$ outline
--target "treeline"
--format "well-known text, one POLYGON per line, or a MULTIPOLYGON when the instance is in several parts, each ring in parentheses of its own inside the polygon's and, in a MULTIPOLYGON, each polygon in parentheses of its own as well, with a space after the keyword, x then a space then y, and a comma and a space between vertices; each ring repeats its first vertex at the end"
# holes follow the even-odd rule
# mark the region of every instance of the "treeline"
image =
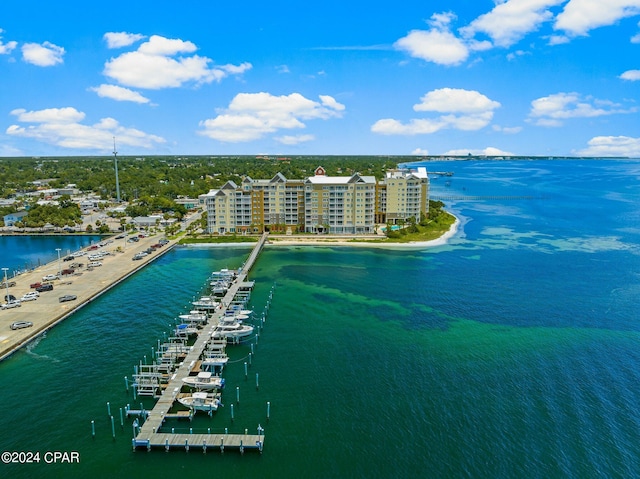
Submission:
POLYGON ((21 227, 36 228, 41 228, 48 224, 61 228, 66 226, 71 227, 83 224, 80 208, 72 202, 66 203, 61 202, 60 206, 54 205, 35 205, 29 209, 28 214, 19 222, 21 227))
MULTIPOLYGON (((262 158, 251 156, 220 157, 208 156, 178 157, 155 156, 142 159, 129 157, 118 158, 118 170, 121 198, 127 202, 142 197, 164 197, 174 199, 181 195, 194 197, 221 186, 230 179, 238 184, 245 175, 255 179, 269 179, 279 173, 290 179, 301 179, 312 175, 318 166, 323 166, 329 176, 350 175, 357 172, 363 175, 383 178, 386 170, 396 167, 398 163, 416 158, 410 157, 368 156, 322 156, 276 157, 262 158)), ((114 158, 104 157, 75 157, 43 158, 0 158, 0 197, 7 198, 16 193, 34 191, 38 188, 31 183, 37 180, 50 180, 47 187, 60 188, 74 183, 80 191, 91 191, 106 199, 116 197, 114 158)))

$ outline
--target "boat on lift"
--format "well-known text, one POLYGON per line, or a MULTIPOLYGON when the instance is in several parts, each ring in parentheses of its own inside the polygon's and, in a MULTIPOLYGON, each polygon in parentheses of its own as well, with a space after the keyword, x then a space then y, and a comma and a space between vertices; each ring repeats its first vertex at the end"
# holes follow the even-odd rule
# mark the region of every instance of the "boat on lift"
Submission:
POLYGON ((219 394, 211 394, 204 392, 195 392, 191 394, 183 396, 177 398, 177 401, 184 406, 195 411, 202 411, 207 412, 211 415, 215 411, 217 411, 218 407, 222 405, 221 403, 219 394))
POLYGON ((225 380, 219 376, 215 376, 210 372, 201 372, 194 376, 189 376, 182 378, 182 382, 189 386, 199 389, 205 389, 209 390, 214 389, 220 389, 224 388, 225 380))

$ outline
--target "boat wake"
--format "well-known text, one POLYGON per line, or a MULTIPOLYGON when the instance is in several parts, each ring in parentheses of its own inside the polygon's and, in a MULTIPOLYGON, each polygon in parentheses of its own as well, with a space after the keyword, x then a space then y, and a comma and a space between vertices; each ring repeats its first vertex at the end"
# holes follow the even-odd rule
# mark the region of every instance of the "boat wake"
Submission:
POLYGON ((42 339, 46 338, 46 333, 44 333, 26 346, 25 350, 27 354, 34 358, 38 359, 45 360, 56 363, 62 362, 60 360, 52 357, 48 355, 42 355, 35 352, 34 353, 34 349, 38 346, 42 339))

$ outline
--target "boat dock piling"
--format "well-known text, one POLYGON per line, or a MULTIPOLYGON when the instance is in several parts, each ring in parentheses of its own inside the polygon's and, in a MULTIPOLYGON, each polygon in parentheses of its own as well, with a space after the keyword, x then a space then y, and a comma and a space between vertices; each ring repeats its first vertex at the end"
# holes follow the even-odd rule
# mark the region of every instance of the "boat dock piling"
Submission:
MULTIPOLYGON (((158 401, 151 411, 140 410, 135 412, 127 407, 126 416, 135 415, 144 421, 138 430, 138 418, 134 422, 134 436, 132 440, 133 451, 139 448, 164 448, 166 452, 172 449, 183 449, 187 451, 192 447, 201 448, 206 454, 207 448, 218 448, 222 452, 227 448, 234 448, 243 453, 245 449, 256 449, 262 452, 264 440, 264 429, 258 424, 257 434, 248 434, 247 430, 242 434, 223 434, 194 434, 191 429, 189 434, 182 434, 159 432, 166 418, 191 418, 193 413, 189 411, 169 413, 183 385, 182 378, 189 376, 200 363, 200 358, 210 342, 215 328, 227 312, 227 308, 241 308, 247 301, 254 282, 245 280, 268 237, 268 233, 265 233, 240 269, 221 301, 222 306, 210 311, 210 321, 203 329, 199 330, 195 343, 191 346, 179 342, 180 338, 170 338, 170 342, 161 344, 156 352, 153 364, 140 364, 135 367, 133 390, 135 395, 157 397, 158 401)), ((239 404, 239 387, 236 387, 236 400, 239 404)), ((231 417, 233 421, 233 404, 231 404, 231 417)), ((258 386, 258 377, 256 373, 256 389, 258 386)), ((128 391, 128 379, 124 379, 128 391)), ((253 343, 251 343, 251 356, 253 353, 253 343)))

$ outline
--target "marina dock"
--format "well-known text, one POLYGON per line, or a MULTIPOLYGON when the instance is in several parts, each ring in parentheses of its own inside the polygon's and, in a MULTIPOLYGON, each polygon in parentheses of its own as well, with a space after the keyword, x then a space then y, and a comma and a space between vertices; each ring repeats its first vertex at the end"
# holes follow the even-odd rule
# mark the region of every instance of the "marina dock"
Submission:
MULTIPOLYGON (((166 244, 138 260, 133 260, 134 255, 138 254, 157 244, 163 235, 153 235, 145 237, 136 237, 138 242, 128 242, 127 238, 117 239, 91 250, 84 248, 85 255, 68 262, 57 259, 49 263, 9 279, 17 284, 8 288, 8 293, 19 299, 26 293, 34 290, 29 285, 43 281, 43 277, 57 274, 75 262, 85 264, 80 268, 76 268, 74 273, 52 281, 53 290, 41 292, 37 300, 22 303, 20 307, 0 311, 0 360, 3 360, 72 314, 168 251, 175 246, 177 240, 171 240, 166 244), (100 259, 102 266, 87 269, 89 253, 105 252, 109 254, 100 259), (31 321, 34 326, 23 329, 11 330, 10 325, 16 321, 31 321), (61 303, 58 298, 65 295, 75 295, 77 299, 61 303)), ((2 298, 7 294, 7 287, 1 288, 2 298)))
POLYGON ((249 448, 262 450, 265 435, 243 434, 183 434, 163 433, 159 432, 166 418, 173 416, 169 412, 177 398, 183 385, 182 378, 189 376, 198 366, 200 357, 211 339, 214 331, 220 321, 225 315, 227 306, 233 302, 237 295, 252 288, 254 283, 247 280, 247 276, 258 256, 268 237, 265 232, 252 251, 247 260, 237 274, 224 296, 220 301, 221 306, 210 313, 209 322, 199 332, 197 338, 176 370, 172 372, 171 378, 164 388, 152 410, 148 412, 141 428, 136 436, 132 441, 133 449, 140 448, 162 448, 168 449, 179 447, 187 450, 191 447, 204 448, 215 447, 221 450, 225 448, 235 448, 243 452, 245 448, 249 448))

